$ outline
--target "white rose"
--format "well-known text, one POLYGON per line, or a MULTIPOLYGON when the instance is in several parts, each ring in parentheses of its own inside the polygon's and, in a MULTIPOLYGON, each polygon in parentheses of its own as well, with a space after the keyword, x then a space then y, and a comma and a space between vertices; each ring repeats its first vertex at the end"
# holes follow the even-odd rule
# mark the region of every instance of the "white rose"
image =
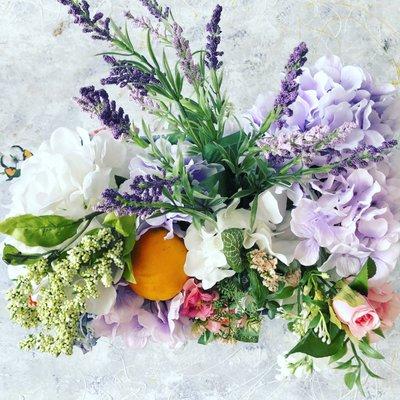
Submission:
POLYGON ((21 177, 15 180, 10 188, 11 194, 10 215, 31 214, 37 215, 54 214, 61 215, 72 218, 79 218, 91 212, 93 208, 99 201, 103 190, 111 186, 115 186, 115 175, 128 176, 128 152, 131 145, 116 140, 107 132, 101 132, 91 140, 87 131, 79 129, 75 132, 64 128, 59 128, 51 135, 50 139, 42 143, 34 155, 23 163, 21 167, 21 177))

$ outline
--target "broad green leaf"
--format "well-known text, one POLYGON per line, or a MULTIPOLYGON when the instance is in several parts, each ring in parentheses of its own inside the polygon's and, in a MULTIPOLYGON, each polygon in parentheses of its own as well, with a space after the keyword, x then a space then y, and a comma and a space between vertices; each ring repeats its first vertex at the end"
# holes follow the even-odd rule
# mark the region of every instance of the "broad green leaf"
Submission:
POLYGON ((337 353, 343 344, 345 333, 344 331, 340 330, 331 323, 331 343, 327 343, 322 341, 316 334, 312 329, 308 331, 298 344, 287 354, 289 355, 295 353, 302 353, 307 354, 316 358, 320 358, 324 357, 331 356, 337 353))
POLYGON ((221 236, 223 243, 223 252, 226 258, 228 265, 236 272, 242 272, 245 266, 244 263, 244 258, 242 257, 243 241, 244 237, 243 230, 236 228, 231 228, 222 232, 221 236))
POLYGON ((335 362, 336 362, 342 358, 347 354, 347 346, 344 342, 343 345, 339 348, 338 352, 331 356, 329 361, 330 363, 335 362))
POLYGON ((268 299, 272 299, 270 300, 277 299, 285 299, 290 298, 293 294, 295 290, 295 288, 291 286, 283 286, 282 288, 275 293, 272 294, 268 296, 268 299))
POLYGON ((40 254, 25 254, 21 253, 18 249, 13 246, 9 244, 5 244, 3 251, 3 261, 7 264, 15 266, 20 265, 29 265, 33 264, 39 260, 43 256, 40 254))
POLYGON ((76 234, 82 220, 73 220, 60 216, 55 215, 37 216, 28 214, 15 217, 11 217, 1 222, 0 223, 0 233, 10 236, 23 243, 29 246, 53 247, 62 243, 76 234))
POLYGON ((384 356, 375 349, 369 345, 366 341, 360 341, 358 345, 359 345, 359 349, 360 349, 362 353, 368 357, 376 359, 384 359, 384 356))
POLYGON ((350 288, 356 291, 365 296, 369 295, 368 294, 368 279, 372 278, 376 272, 376 266, 374 261, 370 257, 360 271, 351 283, 349 284, 350 288))
POLYGON ((351 390, 356 382, 357 376, 357 372, 349 372, 345 374, 344 379, 346 386, 351 390))
POLYGON ((249 292, 250 296, 252 296, 256 303, 259 308, 260 308, 264 307, 267 300, 268 293, 267 289, 262 283, 261 279, 259 275, 255 270, 251 269, 248 270, 248 275, 250 283, 250 287, 249 292))

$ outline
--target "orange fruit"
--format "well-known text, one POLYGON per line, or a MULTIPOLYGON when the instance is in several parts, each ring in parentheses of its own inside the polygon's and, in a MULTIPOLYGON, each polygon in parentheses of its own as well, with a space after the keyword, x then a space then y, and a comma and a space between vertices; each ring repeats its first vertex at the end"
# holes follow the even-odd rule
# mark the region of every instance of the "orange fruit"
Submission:
POLYGON ((137 283, 131 283, 130 286, 133 291, 144 298, 151 300, 167 300, 172 298, 181 291, 184 284, 188 278, 184 271, 184 267, 187 251, 182 239, 175 236, 171 239, 164 239, 167 233, 166 229, 152 229, 145 233, 136 243, 132 252, 132 271, 137 283))

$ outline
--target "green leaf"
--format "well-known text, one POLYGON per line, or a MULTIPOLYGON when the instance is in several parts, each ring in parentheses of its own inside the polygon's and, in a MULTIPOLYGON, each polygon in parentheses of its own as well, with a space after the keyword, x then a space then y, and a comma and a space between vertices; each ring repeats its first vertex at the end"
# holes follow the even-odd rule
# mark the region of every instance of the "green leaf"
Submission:
POLYGON ((357 372, 349 372, 344 375, 344 380, 347 387, 351 390, 356 382, 357 378, 357 372))
POLYGON ((352 359, 347 360, 346 362, 342 362, 338 363, 336 367, 334 368, 336 369, 345 370, 353 366, 352 363, 352 359))
POLYGON ((207 330, 202 334, 198 340, 198 343, 204 345, 208 344, 209 343, 215 339, 215 334, 207 330))
POLYGON ((360 271, 354 279, 349 285, 350 288, 356 291, 365 296, 369 295, 368 294, 368 280, 374 276, 376 272, 376 266, 374 261, 370 257, 360 271))
POLYGON ((316 334, 312 329, 308 331, 298 344, 287 354, 289 355, 295 353, 304 353, 316 358, 320 358, 324 357, 331 356, 337 353, 343 344, 345 333, 344 331, 338 329, 337 327, 330 323, 331 343, 322 342, 322 341, 316 334))
POLYGON ((363 362, 364 367, 367 373, 367 374, 373 378, 378 379, 383 379, 383 378, 375 373, 367 366, 365 362, 363 362))
POLYGON ((7 264, 15 266, 18 265, 29 265, 33 264, 43 256, 40 254, 25 254, 21 253, 18 249, 13 246, 9 244, 5 244, 3 251, 3 261, 7 264))
POLYGON ((28 214, 15 217, 11 217, 1 222, 0 223, 0 233, 10 236, 23 243, 29 246, 53 247, 62 243, 76 234, 82 220, 71 220, 64 217, 55 215, 37 216, 28 214))
POLYGON ((369 345, 366 341, 360 341, 358 345, 362 353, 368 357, 376 359, 384 359, 384 356, 375 349, 369 345))
POLYGON ((250 296, 252 296, 256 303, 258 307, 259 308, 260 308, 264 307, 267 300, 268 292, 265 286, 263 286, 261 279, 259 275, 255 270, 251 269, 248 270, 248 275, 250 283, 250 287, 249 292, 250 296))
POLYGON ((378 327, 380 328, 378 328, 372 331, 375 333, 379 336, 383 338, 385 338, 384 332, 383 332, 382 328, 378 327))
POLYGON ((226 230, 222 232, 221 236, 223 243, 223 252, 226 258, 228 265, 236 272, 242 272, 245 266, 244 264, 244 260, 242 256, 243 242, 244 237, 243 230, 236 228, 232 228, 226 230))
POLYGON ((281 289, 274 293, 268 296, 268 299, 272 300, 275 299, 285 299, 290 298, 293 294, 295 290, 295 288, 291 286, 284 286, 283 284, 283 287, 281 289))
POLYGON ((331 305, 329 304, 328 308, 329 306, 330 321, 334 324, 340 329, 342 329, 342 325, 340 320, 337 318, 336 314, 333 309, 331 305))
POLYGON ((339 348, 338 352, 331 356, 329 362, 331 363, 336 362, 342 358, 347 354, 347 347, 346 343, 342 343, 344 344, 339 348))
POLYGON ((132 264, 131 253, 135 244, 136 240, 136 216, 119 216, 114 213, 110 213, 106 215, 103 224, 109 226, 113 228, 124 237, 124 241, 123 258, 125 263, 125 267, 123 277, 126 281, 132 283, 136 283, 133 273, 132 264))

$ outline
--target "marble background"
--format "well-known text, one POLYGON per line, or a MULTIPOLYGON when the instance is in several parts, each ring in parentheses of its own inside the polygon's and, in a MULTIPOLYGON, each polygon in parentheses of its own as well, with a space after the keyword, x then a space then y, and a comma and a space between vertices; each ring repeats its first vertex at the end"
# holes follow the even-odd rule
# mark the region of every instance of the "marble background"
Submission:
MULTIPOLYGON (((320 400, 361 399, 360 395, 345 389, 340 373, 331 372, 324 364, 313 377, 289 382, 276 381, 276 356, 293 346, 294 340, 281 321, 266 321, 261 342, 256 345, 240 344, 234 347, 218 344, 202 347, 195 344, 173 351, 154 345, 141 351, 125 349, 120 342, 101 342, 93 352, 84 356, 77 351, 74 357, 54 359, 46 355, 20 352, 17 343, 23 336, 23 331, 9 322, 5 308, 4 294, 10 284, 3 267, 0 276, 0 400, 45 400, 55 398, 62 400, 116 399, 121 400, 230 400, 265 399, 320 400)), ((226 78, 226 86, 240 111, 249 108, 259 92, 278 88, 279 72, 293 46, 303 39, 309 44, 311 62, 326 52, 340 55, 345 63, 357 63, 376 74, 380 80, 399 81, 400 53, 398 22, 400 18, 400 0, 221 0, 224 10, 223 24, 226 78)), ((33 149, 58 126, 95 128, 96 124, 76 107, 72 99, 82 85, 95 84, 106 74, 106 66, 94 55, 104 47, 86 37, 73 25, 64 8, 55 0, 0 0, 0 151, 5 152, 10 145, 17 144, 33 149)), ((389 339, 377 347, 387 356, 376 368, 386 380, 366 382, 367 400, 395 400, 400 395, 400 328, 391 332, 389 339)), ((204 40, 204 27, 214 5, 212 0, 173 0, 168 3, 173 7, 175 16, 186 28, 186 34, 196 44, 204 40)), ((136 13, 139 9, 135 0, 92 0, 93 7, 101 10, 119 20, 128 6, 136 13)), ((122 92, 117 90, 113 94, 139 121, 140 117, 128 102, 122 92)), ((7 184, 0 185, 1 203, 7 204, 7 184)), ((141 47, 144 41, 139 35, 135 40, 141 47)))

